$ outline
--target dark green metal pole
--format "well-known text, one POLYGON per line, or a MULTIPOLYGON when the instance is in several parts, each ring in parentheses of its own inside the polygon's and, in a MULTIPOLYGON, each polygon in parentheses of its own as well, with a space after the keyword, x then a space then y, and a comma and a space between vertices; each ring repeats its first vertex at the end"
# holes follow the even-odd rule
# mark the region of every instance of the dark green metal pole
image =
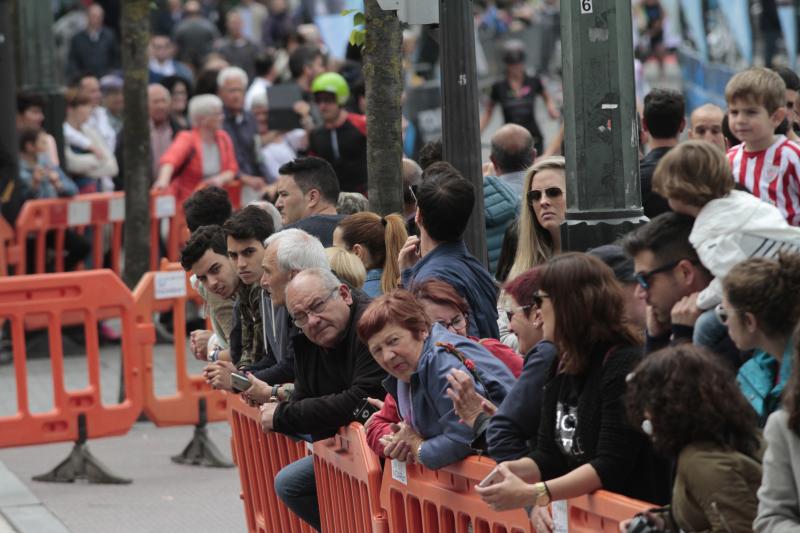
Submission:
POLYGON ((452 164, 467 179, 475 186, 475 203, 473 213, 463 238, 472 254, 485 265, 488 261, 485 234, 483 184, 481 169, 481 144, 479 124, 478 88, 475 49, 473 3, 468 0, 440 0, 441 76, 443 140, 444 159, 452 164))
POLYGON ((580 251, 613 241, 643 222, 640 187, 633 62, 631 7, 630 2, 610 0, 561 0, 565 136, 567 171, 567 193, 568 207, 566 221, 562 226, 562 246, 564 250, 580 251))
POLYGON ((17 135, 15 121, 11 118, 16 116, 16 100, 14 66, 14 48, 10 0, 0 0, 0 72, 4 73, 0 77, 0 116, 5 117, 0 123, 0 196, 3 214, 13 225, 13 219, 16 215, 18 194, 15 186, 18 174, 18 152, 17 135))
POLYGON ((52 2, 48 0, 15 0, 15 15, 18 31, 16 38, 16 49, 18 90, 43 97, 46 103, 43 110, 45 115, 44 127, 56 140, 59 150, 59 155, 63 162, 63 125, 65 113, 64 93, 62 87, 62 70, 57 59, 53 28, 52 2))

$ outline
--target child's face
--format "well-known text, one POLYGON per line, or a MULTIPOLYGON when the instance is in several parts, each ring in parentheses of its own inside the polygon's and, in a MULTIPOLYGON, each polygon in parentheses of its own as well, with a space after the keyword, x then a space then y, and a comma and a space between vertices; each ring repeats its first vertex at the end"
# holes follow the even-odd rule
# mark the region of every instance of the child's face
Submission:
POLYGON ((745 143, 748 149, 765 149, 772 143, 774 129, 781 123, 785 115, 785 107, 781 107, 770 115, 763 105, 751 100, 736 99, 730 103, 728 109, 728 116, 730 128, 735 136, 745 143))
POLYGON ((49 147, 48 144, 48 139, 46 134, 42 133, 37 136, 35 147, 35 152, 38 154, 42 154, 47 152, 49 147))

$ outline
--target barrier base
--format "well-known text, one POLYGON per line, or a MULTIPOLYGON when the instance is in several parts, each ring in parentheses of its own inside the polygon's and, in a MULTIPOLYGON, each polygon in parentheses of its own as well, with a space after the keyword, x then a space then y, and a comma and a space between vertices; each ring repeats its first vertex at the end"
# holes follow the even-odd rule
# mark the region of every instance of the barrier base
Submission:
POLYGON ((47 482, 74 482, 81 479, 86 480, 90 483, 103 484, 130 484, 133 480, 119 477, 111 473, 105 465, 92 455, 85 443, 78 441, 74 446, 68 457, 52 470, 44 474, 33 476, 32 480, 47 482))
POLYGON ((200 465, 209 467, 232 468, 234 465, 225 458, 222 453, 208 435, 207 429, 204 423, 195 426, 194 434, 191 440, 184 449, 182 453, 171 458, 173 462, 183 464, 200 465))

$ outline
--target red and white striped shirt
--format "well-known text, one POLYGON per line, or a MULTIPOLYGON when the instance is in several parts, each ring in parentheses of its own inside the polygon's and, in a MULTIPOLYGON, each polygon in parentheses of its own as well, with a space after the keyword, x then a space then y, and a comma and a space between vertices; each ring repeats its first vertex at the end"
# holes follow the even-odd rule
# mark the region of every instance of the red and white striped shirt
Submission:
POLYGON ((794 226, 800 226, 800 145, 779 134, 775 143, 763 151, 753 152, 746 151, 743 143, 728 150, 727 155, 735 180, 757 197, 778 207, 788 223, 794 226))

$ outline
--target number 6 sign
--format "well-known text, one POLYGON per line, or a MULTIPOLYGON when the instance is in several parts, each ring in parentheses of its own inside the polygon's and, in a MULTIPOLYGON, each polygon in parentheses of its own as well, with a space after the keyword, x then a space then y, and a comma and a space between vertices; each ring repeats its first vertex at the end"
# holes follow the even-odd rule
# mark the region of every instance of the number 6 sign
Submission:
POLYGON ((579 0, 580 4, 581 14, 591 14, 593 9, 592 0, 579 0))

